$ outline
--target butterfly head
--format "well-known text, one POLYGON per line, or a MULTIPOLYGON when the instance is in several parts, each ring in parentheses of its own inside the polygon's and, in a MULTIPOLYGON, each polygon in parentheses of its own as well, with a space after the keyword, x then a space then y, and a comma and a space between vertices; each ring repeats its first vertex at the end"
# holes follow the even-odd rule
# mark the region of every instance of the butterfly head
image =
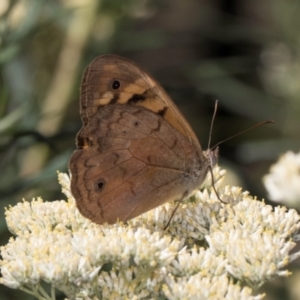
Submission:
POLYGON ((209 164, 212 168, 216 165, 218 161, 219 151, 219 147, 217 147, 212 150, 213 149, 209 149, 205 151, 203 151, 204 156, 209 160, 209 164))

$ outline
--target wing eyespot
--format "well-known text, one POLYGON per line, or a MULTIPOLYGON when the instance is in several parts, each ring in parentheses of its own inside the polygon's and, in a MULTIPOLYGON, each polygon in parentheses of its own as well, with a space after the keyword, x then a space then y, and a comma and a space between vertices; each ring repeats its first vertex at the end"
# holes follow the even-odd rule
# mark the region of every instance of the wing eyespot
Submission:
POLYGON ((105 186, 105 180, 102 178, 98 180, 95 182, 95 190, 99 192, 102 191, 103 191, 103 190, 105 186))
POLYGON ((121 84, 119 80, 113 80, 111 86, 112 89, 114 90, 118 90, 120 88, 121 84))

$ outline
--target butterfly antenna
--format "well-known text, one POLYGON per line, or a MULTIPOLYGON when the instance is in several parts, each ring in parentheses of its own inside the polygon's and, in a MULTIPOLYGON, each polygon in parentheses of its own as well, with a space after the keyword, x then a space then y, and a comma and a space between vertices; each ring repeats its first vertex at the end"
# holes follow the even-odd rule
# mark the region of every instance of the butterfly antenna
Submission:
POLYGON ((212 147, 212 149, 214 149, 218 146, 226 141, 227 141, 240 135, 253 129, 261 126, 266 124, 275 123, 275 121, 271 120, 267 120, 262 122, 261 122, 252 126, 251 127, 244 130, 219 142, 212 147))
POLYGON ((210 149, 211 140, 213 127, 214 122, 216 115, 218 104, 218 100, 216 100, 215 103, 214 111, 213 116, 211 122, 209 134, 208 145, 207 149, 210 149))
MULTIPOLYGON (((209 137, 208 141, 208 145, 207 150, 208 148, 209 153, 211 153, 210 148, 212 134, 213 126, 215 119, 217 111, 218 105, 218 100, 216 100, 215 103, 214 111, 210 126, 209 137)), ((212 168, 213 164, 212 159, 210 154, 210 164, 208 167, 208 171, 210 172, 211 176, 211 180, 213 189, 216 195, 220 202, 226 204, 220 197, 218 192, 217 191, 215 187, 215 182, 213 173, 212 168)))

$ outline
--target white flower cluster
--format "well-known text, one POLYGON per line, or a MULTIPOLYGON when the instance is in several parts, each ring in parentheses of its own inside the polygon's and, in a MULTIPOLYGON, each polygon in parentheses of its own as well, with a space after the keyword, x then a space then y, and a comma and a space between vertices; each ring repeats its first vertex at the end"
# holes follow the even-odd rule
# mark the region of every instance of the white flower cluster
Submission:
POLYGON ((300 252, 291 254, 300 225, 300 217, 296 211, 277 207, 273 211, 272 207, 254 199, 247 193, 236 187, 222 187, 219 179, 223 172, 217 169, 216 178, 219 196, 226 204, 220 202, 214 192, 209 190, 199 191, 191 198, 180 205, 167 230, 163 229, 169 219, 176 204, 167 203, 132 220, 125 224, 120 223, 113 225, 97 225, 80 215, 69 190, 70 181, 67 175, 60 173, 59 180, 69 201, 44 202, 39 198, 30 202, 24 201, 6 211, 7 226, 14 236, 7 245, 1 247, 1 274, 0 283, 12 288, 20 289, 35 296, 39 299, 55 299, 55 289, 60 290, 70 299, 171 299, 230 299, 255 300, 262 299, 264 295, 253 295, 252 289, 277 276, 286 276, 290 274, 284 269, 289 262, 299 257, 300 252), (46 293, 42 286, 42 281, 51 285, 50 296, 46 293))
POLYGON ((280 202, 290 207, 300 208, 300 152, 296 154, 290 151, 280 157, 279 161, 270 168, 270 173, 263 178, 264 184, 268 192, 270 199, 276 202, 280 202))

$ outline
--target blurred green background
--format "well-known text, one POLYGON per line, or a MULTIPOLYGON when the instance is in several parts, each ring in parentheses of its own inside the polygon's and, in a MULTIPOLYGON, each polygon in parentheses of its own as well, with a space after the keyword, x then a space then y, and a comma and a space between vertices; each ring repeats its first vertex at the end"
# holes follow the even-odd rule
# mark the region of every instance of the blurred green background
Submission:
MULTIPOLYGON (((261 180, 278 156, 288 150, 299 151, 300 99, 300 1, 260 1, 234 0, 228 1, 179 0, 0 0, 0 169, 1 173, 0 188, 0 244, 6 244, 10 235, 7 230, 4 217, 4 207, 39 195, 45 200, 63 199, 57 180, 56 170, 67 171, 69 158, 75 147, 75 135, 81 127, 79 112, 79 90, 82 73, 91 60, 100 54, 113 53, 128 57, 150 72, 165 88, 188 120, 198 136, 203 148, 207 147, 209 128, 215 100, 219 99, 219 108, 213 131, 213 144, 261 121, 271 119, 277 123, 256 129, 221 145, 220 154, 220 165, 227 169, 231 183, 240 185, 260 198, 268 198, 261 180)), ((300 293, 297 283, 300 279, 297 263, 289 268, 295 273, 287 279, 279 279, 264 286, 259 292, 267 291, 267 299, 300 299, 300 293)), ((0 299, 33 299, 23 293, 0 286, 0 299)))

